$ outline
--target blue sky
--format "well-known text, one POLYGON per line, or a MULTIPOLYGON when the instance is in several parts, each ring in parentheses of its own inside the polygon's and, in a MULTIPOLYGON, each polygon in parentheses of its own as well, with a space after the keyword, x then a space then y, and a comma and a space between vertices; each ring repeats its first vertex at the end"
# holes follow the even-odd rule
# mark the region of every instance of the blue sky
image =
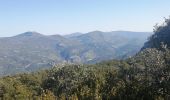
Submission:
POLYGON ((169 17, 170 13, 170 0, 0 0, 0 36, 11 36, 28 31, 36 31, 47 35, 52 34, 67 34, 75 32, 83 32, 83 33, 96 30, 105 31, 125 30, 132 31, 152 31, 154 26, 157 22, 160 23, 163 21, 163 17, 169 17))

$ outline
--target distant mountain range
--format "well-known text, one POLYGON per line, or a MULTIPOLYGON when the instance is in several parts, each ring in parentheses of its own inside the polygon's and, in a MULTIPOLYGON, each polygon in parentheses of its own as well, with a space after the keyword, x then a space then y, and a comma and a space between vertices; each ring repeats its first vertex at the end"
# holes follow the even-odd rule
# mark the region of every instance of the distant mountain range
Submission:
POLYGON ((73 63, 94 63, 105 60, 116 59, 123 59, 136 54, 147 40, 147 38, 153 33, 151 32, 140 32, 120 31, 106 32, 96 31, 92 31, 94 32, 84 33, 75 33, 68 35, 60 36, 62 35, 52 35, 48 36, 35 32, 27 32, 11 37, 6 37, 0 38, 0 75, 17 74, 15 73, 22 72, 30 72, 35 71, 39 69, 48 68, 55 64, 68 62, 73 63))

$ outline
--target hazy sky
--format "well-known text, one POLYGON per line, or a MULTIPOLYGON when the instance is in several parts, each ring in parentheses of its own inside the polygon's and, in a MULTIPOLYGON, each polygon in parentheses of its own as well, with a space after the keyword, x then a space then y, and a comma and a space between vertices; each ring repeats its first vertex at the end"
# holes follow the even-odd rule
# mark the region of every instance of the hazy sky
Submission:
POLYGON ((45 34, 66 34, 76 32, 87 32, 96 30, 105 31, 125 30, 134 31, 152 31, 155 23, 159 23, 163 21, 163 17, 168 17, 170 14, 170 0, 0 0, 0 36, 10 36, 25 32, 26 31, 36 31, 45 34))

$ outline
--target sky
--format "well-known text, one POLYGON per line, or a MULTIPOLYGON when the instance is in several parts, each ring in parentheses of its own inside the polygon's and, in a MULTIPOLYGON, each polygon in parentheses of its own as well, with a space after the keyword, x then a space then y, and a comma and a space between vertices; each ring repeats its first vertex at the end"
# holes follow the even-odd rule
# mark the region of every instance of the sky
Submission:
POLYGON ((143 31, 152 32, 153 30, 153 26, 157 23, 163 23, 164 17, 169 18, 170 12, 170 0, 0 0, 0 37, 12 36, 28 31, 35 31, 47 35, 56 34, 60 34, 62 35, 76 32, 80 32, 84 33, 97 30, 102 31, 115 31, 119 30, 134 31, 139 31, 139 32, 143 31))

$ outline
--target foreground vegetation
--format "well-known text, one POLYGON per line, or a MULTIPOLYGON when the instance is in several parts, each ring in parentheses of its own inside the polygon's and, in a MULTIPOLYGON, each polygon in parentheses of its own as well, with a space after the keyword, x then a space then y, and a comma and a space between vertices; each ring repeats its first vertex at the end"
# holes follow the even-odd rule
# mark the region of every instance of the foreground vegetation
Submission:
POLYGON ((4 77, 0 79, 0 98, 3 100, 56 100, 54 99, 61 100, 114 100, 112 99, 119 100, 170 100, 170 48, 169 50, 170 41, 166 37, 170 36, 170 21, 166 19, 166 25, 162 26, 156 28, 155 34, 151 37, 148 43, 146 43, 147 47, 151 48, 145 48, 135 56, 131 58, 120 61, 114 60, 100 63, 91 65, 64 65, 56 66, 51 69, 29 74, 22 74, 11 76, 4 77))

